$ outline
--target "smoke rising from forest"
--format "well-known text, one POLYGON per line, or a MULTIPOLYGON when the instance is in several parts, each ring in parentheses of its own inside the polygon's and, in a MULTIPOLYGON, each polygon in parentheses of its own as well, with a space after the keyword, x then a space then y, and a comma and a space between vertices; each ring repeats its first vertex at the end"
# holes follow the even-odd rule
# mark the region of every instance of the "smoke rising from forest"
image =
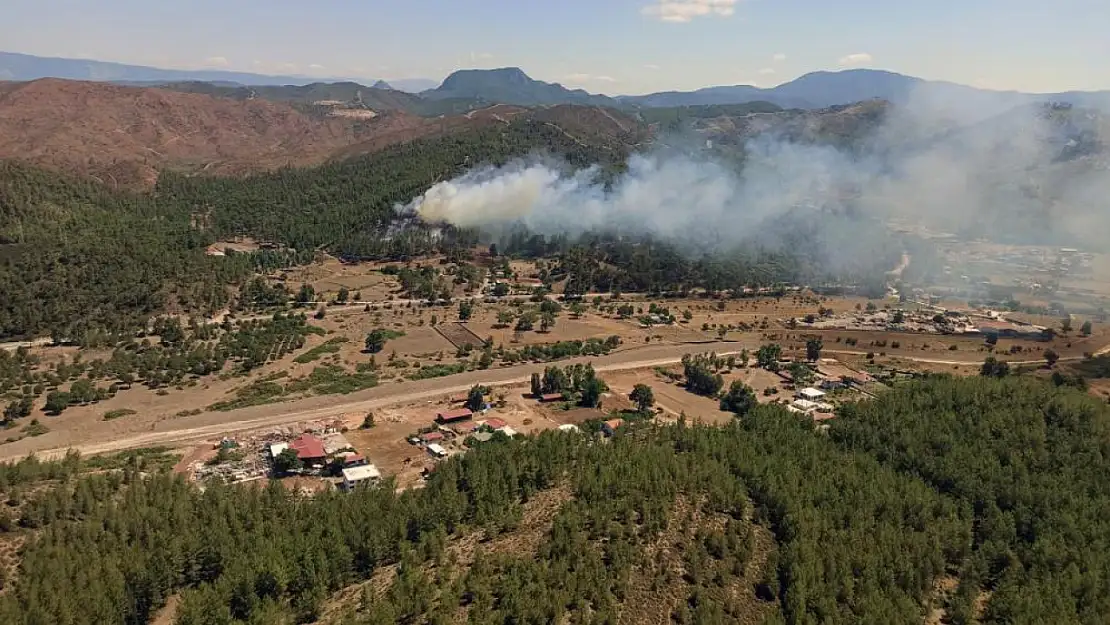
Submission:
POLYGON ((626 170, 607 182, 598 168, 576 170, 542 157, 517 161, 500 168, 478 168, 450 181, 440 182, 399 210, 419 215, 424 221, 495 230, 518 223, 541 234, 574 234, 600 230, 656 236, 701 251, 752 242, 773 246, 782 239, 764 232, 766 223, 786 215, 819 221, 828 253, 850 256, 868 251, 860 220, 892 221, 1011 242, 1100 246, 1109 221, 1104 198, 1110 197, 1110 175, 1101 142, 1107 122, 1085 111, 1050 110, 1042 106, 1001 106, 996 102, 942 102, 923 96, 890 108, 864 132, 852 129, 840 147, 828 145, 839 124, 855 125, 851 110, 797 119, 765 132, 747 134, 741 169, 714 160, 705 150, 657 150, 629 157, 626 170))

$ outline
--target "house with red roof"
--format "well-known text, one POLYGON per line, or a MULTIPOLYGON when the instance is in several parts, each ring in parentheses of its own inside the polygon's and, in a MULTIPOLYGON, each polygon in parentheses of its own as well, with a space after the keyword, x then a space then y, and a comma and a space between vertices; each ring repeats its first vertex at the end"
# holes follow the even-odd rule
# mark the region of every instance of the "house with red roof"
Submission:
POLYGON ((305 462, 314 461, 321 461, 325 459, 327 455, 325 451, 323 441, 316 437, 310 434, 303 434, 290 444, 289 448, 294 450, 300 460, 305 462))
POLYGON ((506 422, 499 418, 489 418, 482 423, 483 426, 486 426, 493 430, 499 430, 507 426, 506 422))
POLYGON ((458 408, 438 412, 435 419, 440 423, 450 423, 467 420, 472 418, 473 414, 471 410, 466 408, 458 408))

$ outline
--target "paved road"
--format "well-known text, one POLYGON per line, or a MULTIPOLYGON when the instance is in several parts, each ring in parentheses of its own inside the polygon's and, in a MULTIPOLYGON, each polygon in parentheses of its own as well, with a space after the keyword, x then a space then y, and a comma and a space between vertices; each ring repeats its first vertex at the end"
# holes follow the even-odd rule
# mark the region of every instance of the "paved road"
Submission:
MULTIPOLYGON (((42 458, 58 458, 71 448, 88 455, 149 446, 172 446, 194 443, 231 433, 259 429, 297 422, 327 419, 346 413, 360 413, 390 405, 415 401, 464 392, 476 384, 499 385, 526 383, 533 372, 542 372, 549 363, 474 371, 436 379, 384 383, 380 386, 347 395, 318 396, 282 403, 251 407, 227 412, 212 412, 194 416, 168 419, 156 422, 150 430, 111 440, 83 443, 65 447, 51 447, 51 433, 37 438, 24 439, 7 447, 23 444, 28 445, 15 452, 0 447, 0 461, 17 459, 32 451, 42 458)), ((646 368, 676 363, 687 353, 714 351, 721 355, 738 354, 742 348, 754 349, 758 347, 758 339, 688 344, 646 344, 599 357, 574 358, 559 362, 559 366, 590 362, 599 372, 646 368)))

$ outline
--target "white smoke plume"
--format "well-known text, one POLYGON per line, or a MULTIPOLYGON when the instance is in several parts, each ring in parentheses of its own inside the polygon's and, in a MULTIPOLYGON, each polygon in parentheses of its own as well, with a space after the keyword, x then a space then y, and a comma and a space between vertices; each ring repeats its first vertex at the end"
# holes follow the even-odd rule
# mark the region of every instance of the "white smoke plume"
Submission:
MULTIPOLYGON (((597 168, 576 171, 543 158, 518 161, 499 168, 480 168, 436 185, 399 210, 427 221, 491 229, 519 223, 540 234, 571 234, 605 230, 628 234, 651 234, 702 250, 761 239, 761 225, 776 217, 813 208, 813 220, 842 220, 845 211, 887 222, 911 223, 1015 241, 1055 244, 1079 239, 1083 245, 1105 247, 1102 234, 1092 237, 1093 229, 1110 225, 1105 199, 1110 177, 1099 134, 1101 118, 1076 114, 1077 122, 1058 123, 1041 106, 1001 107, 960 110, 922 96, 889 110, 880 124, 850 151, 784 138, 781 132, 748 137, 741 170, 708 159, 701 153, 654 152, 630 157, 626 171, 605 185, 597 168), (1061 158, 1077 148, 1094 146, 1092 154, 1061 158), (1094 130, 1074 127, 1088 118, 1094 130)), ((841 227, 836 243, 844 255, 868 246, 841 227)))

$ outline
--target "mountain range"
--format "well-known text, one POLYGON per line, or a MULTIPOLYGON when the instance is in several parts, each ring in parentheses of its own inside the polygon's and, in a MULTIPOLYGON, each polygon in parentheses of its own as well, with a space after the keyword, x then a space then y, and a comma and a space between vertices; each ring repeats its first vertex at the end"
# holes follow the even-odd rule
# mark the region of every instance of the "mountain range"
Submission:
MULTIPOLYGON (((533 79, 519 68, 467 69, 454 72, 435 87, 433 81, 416 79, 369 82, 372 88, 344 79, 321 80, 302 76, 274 76, 217 70, 171 70, 87 60, 48 58, 0 51, 0 80, 24 81, 47 77, 156 86, 196 91, 199 86, 183 87, 189 83, 206 83, 229 90, 239 87, 311 86, 318 93, 317 84, 344 83, 351 89, 390 91, 418 92, 424 102, 449 102, 449 106, 422 104, 413 98, 401 103, 396 95, 385 108, 402 108, 418 114, 436 115, 499 103, 529 106, 572 104, 631 109, 768 102, 783 108, 815 109, 879 98, 897 104, 910 102, 957 103, 960 107, 996 110, 1020 105, 1053 102, 1110 110, 1110 91, 1035 94, 1012 91, 993 91, 942 81, 931 81, 882 70, 863 69, 812 72, 770 89, 746 85, 708 87, 689 92, 669 91, 640 95, 605 96, 533 79)), ((281 95, 275 99, 294 100, 298 98, 281 95)))

